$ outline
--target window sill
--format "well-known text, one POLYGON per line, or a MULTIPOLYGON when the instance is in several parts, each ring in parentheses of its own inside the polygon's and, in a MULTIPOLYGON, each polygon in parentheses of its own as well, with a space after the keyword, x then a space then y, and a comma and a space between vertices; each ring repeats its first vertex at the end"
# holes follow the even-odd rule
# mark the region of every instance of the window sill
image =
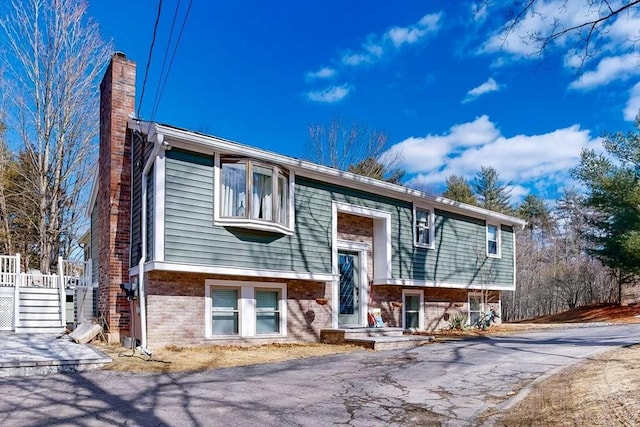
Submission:
POLYGON ((431 250, 435 249, 435 245, 431 244, 426 244, 414 242, 414 247, 422 249, 426 249, 431 250))
POLYGON ((257 335, 244 336, 240 335, 218 335, 208 336, 204 339, 210 341, 237 340, 253 340, 268 339, 285 338, 288 336, 285 334, 261 334, 257 335))
POLYGON ((487 254, 487 257, 490 258, 499 259, 501 258, 501 254, 487 254))
POLYGON ((284 226, 280 224, 260 221, 258 220, 223 218, 219 218, 214 221, 214 225, 218 226, 229 227, 258 230, 273 233, 277 233, 285 235, 293 235, 293 229, 284 226))

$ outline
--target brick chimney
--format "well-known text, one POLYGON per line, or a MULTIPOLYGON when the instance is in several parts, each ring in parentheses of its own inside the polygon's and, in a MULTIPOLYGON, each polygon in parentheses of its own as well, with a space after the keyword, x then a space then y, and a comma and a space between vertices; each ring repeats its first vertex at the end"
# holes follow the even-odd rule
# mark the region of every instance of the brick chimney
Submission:
POLYGON ((129 277, 131 184, 131 136, 126 122, 135 110, 135 92, 136 64, 121 53, 114 53, 100 86, 100 127, 99 166, 97 202, 99 231, 98 264, 98 312, 104 316, 109 327, 109 342, 119 342, 120 336, 128 335, 130 324, 129 304, 120 289, 120 284, 129 282, 129 277))

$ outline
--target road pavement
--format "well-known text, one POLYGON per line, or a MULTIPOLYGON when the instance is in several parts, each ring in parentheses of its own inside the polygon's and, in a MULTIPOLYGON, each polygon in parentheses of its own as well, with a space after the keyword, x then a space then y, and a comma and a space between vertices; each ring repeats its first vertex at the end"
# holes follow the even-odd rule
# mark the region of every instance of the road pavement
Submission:
POLYGON ((352 426, 395 425, 475 425, 483 411, 508 407, 535 380, 608 350, 640 342, 640 324, 611 326, 596 325, 558 329, 541 332, 430 344, 415 349, 380 352, 359 352, 278 363, 192 373, 166 374, 131 374, 107 371, 56 374, 42 377, 0 378, 0 426, 55 425, 100 426, 104 425, 179 426, 193 425, 212 426, 319 426, 340 424, 352 426))

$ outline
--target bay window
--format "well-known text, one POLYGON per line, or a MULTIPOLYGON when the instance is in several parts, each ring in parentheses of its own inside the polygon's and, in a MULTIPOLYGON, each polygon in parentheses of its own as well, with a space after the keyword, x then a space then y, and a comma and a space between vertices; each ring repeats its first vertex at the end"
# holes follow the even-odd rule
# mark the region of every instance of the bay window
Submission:
POLYGON ((270 165, 247 159, 227 159, 223 158, 220 163, 219 205, 217 212, 217 221, 224 225, 232 225, 286 232, 292 229, 290 222, 291 199, 290 182, 288 173, 278 166, 270 165))

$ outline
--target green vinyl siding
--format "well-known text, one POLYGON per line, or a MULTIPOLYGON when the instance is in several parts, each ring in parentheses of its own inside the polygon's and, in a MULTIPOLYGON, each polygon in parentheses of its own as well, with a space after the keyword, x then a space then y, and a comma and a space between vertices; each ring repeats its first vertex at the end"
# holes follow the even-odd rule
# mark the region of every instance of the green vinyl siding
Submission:
POLYGON ((300 177, 296 177, 296 198, 298 198, 298 187, 306 196, 302 202, 303 216, 305 223, 298 224, 298 209, 296 213, 296 231, 300 226, 304 227, 310 224, 316 225, 325 220, 326 232, 328 237, 327 246, 329 260, 331 256, 330 252, 332 201, 360 206, 386 212, 391 214, 392 244, 392 271, 393 277, 399 278, 403 263, 407 262, 410 256, 412 247, 412 222, 407 228, 401 226, 399 219, 407 215, 411 220, 412 210, 412 203, 404 201, 396 200, 373 194, 337 186, 332 184, 321 182, 300 177), (312 222, 306 219, 311 216, 312 222))
POLYGON ((165 168, 165 261, 171 262, 231 267, 321 273, 331 272, 330 238, 331 208, 329 203, 328 211, 314 212, 312 207, 318 203, 300 187, 296 185, 296 230, 293 236, 229 227, 214 226, 213 157, 174 149, 167 153, 165 168))
MULTIPOLYGON (((141 237, 142 185, 142 174, 144 166, 150 155, 153 149, 153 144, 145 140, 135 132, 133 135, 132 158, 132 181, 131 196, 132 200, 131 207, 131 235, 130 258, 130 267, 138 266, 142 252, 141 237)), ((153 211, 154 203, 154 167, 152 166, 147 176, 147 206, 146 225, 147 261, 153 259, 153 253, 154 229, 153 224, 155 216, 153 211)))
POLYGON ((436 209, 435 214, 435 249, 413 248, 414 255, 411 260, 411 264, 406 266, 409 274, 414 280, 422 280, 461 285, 471 285, 492 284, 506 286, 511 286, 513 281, 513 254, 512 231, 510 227, 503 226, 501 235, 502 243, 502 258, 487 257, 486 250, 486 234, 485 221, 436 209))
POLYGON ((295 228, 292 236, 231 227, 214 226, 214 176, 213 157, 174 149, 167 153, 165 168, 165 260, 169 262, 255 269, 283 270, 304 273, 331 273, 331 242, 332 200, 391 213, 392 278, 472 286, 490 282, 508 287, 513 283, 512 232, 510 227, 501 227, 502 255, 501 259, 485 257, 485 221, 435 209, 435 250, 414 247, 413 203, 361 191, 350 189, 300 176, 295 176, 295 228))

